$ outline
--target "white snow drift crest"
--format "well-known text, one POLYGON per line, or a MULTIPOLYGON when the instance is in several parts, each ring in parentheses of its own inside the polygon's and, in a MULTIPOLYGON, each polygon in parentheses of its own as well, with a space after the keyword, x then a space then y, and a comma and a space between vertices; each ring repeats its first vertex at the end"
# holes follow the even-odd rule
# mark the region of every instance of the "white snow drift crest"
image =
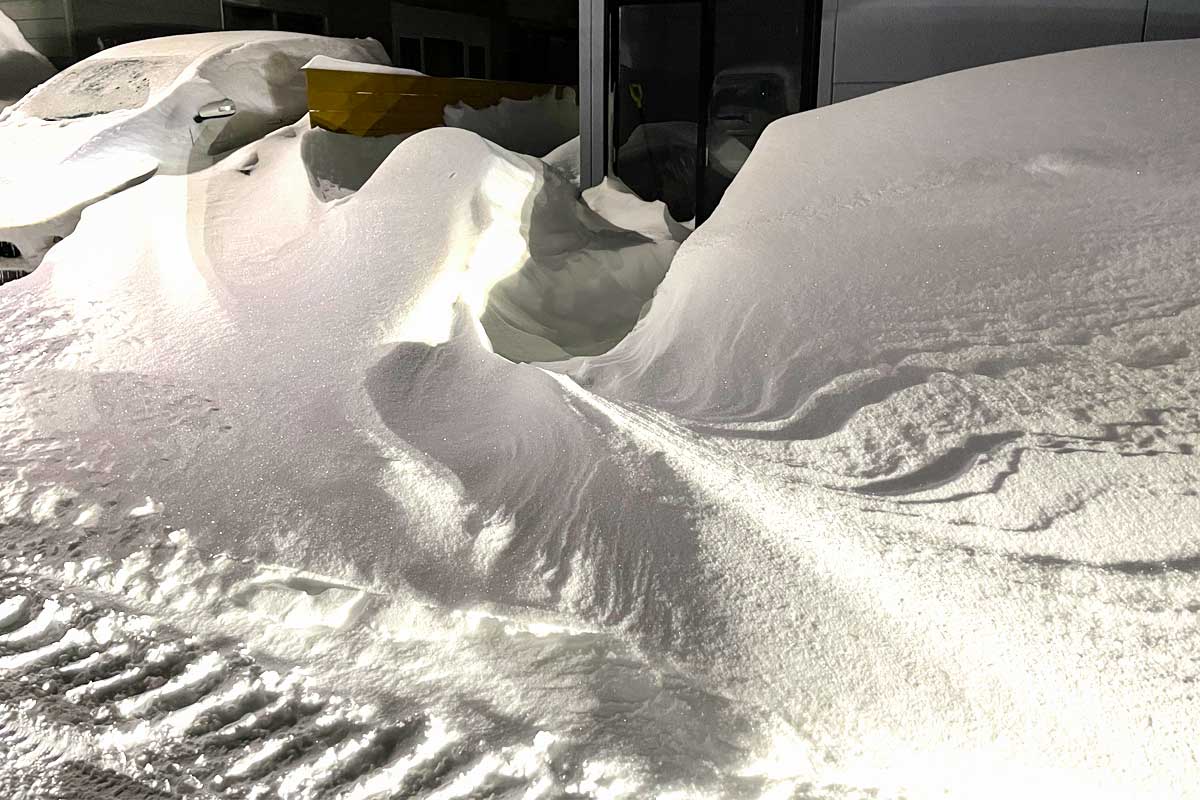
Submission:
MULTIPOLYGON (((580 199, 565 173, 459 130, 429 130, 389 148, 292 125, 194 176, 161 176, 93 205, 37 272, 0 290, 0 537, 29 574, 135 600, 208 638, 221 619, 240 620, 249 641, 308 659, 357 698, 413 693, 421 718, 451 721, 470 744, 496 733, 550 797, 1200 798, 1195 752, 1200 646, 1200 460, 1200 276, 1197 43, 1176 42, 1085 51, 968 71, 787 119, 771 127, 715 216, 681 246, 679 228, 613 185, 580 199), (521 633, 489 641, 483 666, 456 653, 456 614, 520 621, 521 633), (252 628, 241 613, 252 609, 330 634, 252 628), (514 361, 573 356, 552 368, 514 361)), ((531 793, 499 768, 473 743, 413 795, 531 793)), ((362 764, 376 770, 381 759, 348 753, 345 771, 304 749, 289 786, 316 796, 362 764)), ((44 600, 21 577, 1 613, 60 625, 83 604, 44 600)), ((259 769, 283 786, 286 763, 271 757, 298 737, 271 725, 269 744, 220 768, 240 779, 259 769)), ((95 640, 86 624, 64 645, 22 626, 9 663, 22 670, 46 648, 95 640)), ((207 644, 196 680, 211 680, 220 658, 237 677, 252 667, 207 644)), ((112 705, 148 716, 179 686, 112 705)), ((339 718, 355 736, 374 737, 354 702, 339 718)), ((291 709, 291 688, 268 686, 291 709)))

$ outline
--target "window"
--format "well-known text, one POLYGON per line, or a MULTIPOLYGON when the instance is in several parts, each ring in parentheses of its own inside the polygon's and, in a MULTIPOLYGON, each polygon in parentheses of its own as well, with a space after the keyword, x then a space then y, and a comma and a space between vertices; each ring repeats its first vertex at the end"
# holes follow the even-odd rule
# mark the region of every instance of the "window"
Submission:
POLYGON ((687 220, 696 216, 698 131, 700 122, 702 3, 692 0, 688 2, 651 2, 622 4, 616 8, 615 77, 615 94, 611 103, 612 112, 613 172, 643 199, 664 201, 675 220, 687 220))
POLYGON ((423 41, 424 57, 424 71, 430 75, 442 77, 461 77, 466 75, 465 50, 463 42, 457 40, 434 37, 425 37, 423 41))
POLYGON ((394 1, 392 8, 393 53, 398 65, 419 70, 433 76, 446 77, 489 77, 491 72, 491 20, 486 16, 424 8, 394 1))
POLYGON ((323 35, 327 33, 327 21, 324 16, 317 14, 281 11, 255 6, 248 6, 226 1, 222 7, 225 30, 274 30, 323 35))
POLYGON ((486 78, 487 74, 487 63, 486 49, 481 46, 471 46, 468 51, 469 55, 468 68, 469 77, 476 78, 486 78))
POLYGON ((395 62, 397 66, 417 70, 421 70, 423 66, 422 60, 421 39, 413 37, 395 37, 395 62))
POLYGON ((816 0, 781 3, 770 0, 611 0, 608 28, 611 95, 609 99, 610 171, 646 200, 662 200, 677 220, 707 219, 771 122, 781 117, 815 107, 820 5, 816 0))

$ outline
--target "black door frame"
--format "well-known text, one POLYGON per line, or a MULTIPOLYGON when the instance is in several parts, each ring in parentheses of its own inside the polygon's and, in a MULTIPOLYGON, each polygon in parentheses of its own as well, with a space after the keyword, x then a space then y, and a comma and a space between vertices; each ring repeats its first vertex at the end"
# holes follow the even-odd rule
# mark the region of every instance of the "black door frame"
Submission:
MULTIPOLYGON (((696 193, 697 224, 704 221, 711 210, 707 208, 707 135, 712 86, 714 79, 716 0, 579 0, 580 60, 580 130, 581 134, 580 175, 581 189, 597 185, 612 172, 614 152, 612 137, 614 114, 612 99, 615 91, 616 71, 612 66, 618 63, 617 18, 620 7, 628 5, 651 5, 685 2, 697 4, 701 10, 701 32, 698 44, 699 85, 697 98, 696 193)), ((823 6, 822 0, 787 0, 804 6, 807 18, 806 41, 797 42, 805 57, 802 92, 804 108, 815 108, 819 101, 819 80, 823 6)), ((769 2, 781 2, 785 0, 765 0, 769 2)))
POLYGON ((704 197, 707 147, 707 117, 713 74, 713 57, 715 0, 580 0, 580 18, 581 164, 581 188, 599 185, 605 176, 613 174, 614 149, 612 136, 615 120, 612 100, 615 90, 616 73, 613 67, 619 60, 619 42, 613 33, 618 30, 617 19, 621 7, 635 5, 695 4, 701 11, 701 29, 696 57, 699 67, 697 103, 697 138, 695 155, 696 171, 697 223, 701 222, 699 199, 704 197))

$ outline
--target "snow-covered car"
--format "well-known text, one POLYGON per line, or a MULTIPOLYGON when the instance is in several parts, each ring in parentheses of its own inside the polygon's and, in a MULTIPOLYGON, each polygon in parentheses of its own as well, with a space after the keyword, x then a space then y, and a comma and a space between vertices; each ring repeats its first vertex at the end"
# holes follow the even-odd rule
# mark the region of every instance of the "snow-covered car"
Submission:
POLYGON ((157 174, 183 174, 210 166, 232 151, 302 117, 307 109, 303 64, 320 55, 368 63, 389 63, 385 50, 374 39, 352 40, 290 33, 257 31, 204 33, 142 41, 106 50, 67 69, 0 114, 0 268, 8 272, 29 272, 36 268, 50 247, 73 231, 84 207, 157 174))
POLYGON ((0 112, 23 96, 34 87, 54 75, 56 70, 46 58, 28 43, 15 23, 0 10, 0 112))

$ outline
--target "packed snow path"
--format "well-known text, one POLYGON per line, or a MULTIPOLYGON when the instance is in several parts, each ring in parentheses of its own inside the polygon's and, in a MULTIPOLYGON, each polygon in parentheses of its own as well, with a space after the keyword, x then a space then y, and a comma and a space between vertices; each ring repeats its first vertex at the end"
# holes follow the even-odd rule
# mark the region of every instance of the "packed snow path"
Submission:
MULTIPOLYGON (((0 522, 12 565, 56 586, 88 585, 106 608, 132 601, 201 639, 230 628, 252 657, 337 677, 363 708, 401 690, 429 717, 452 715, 494 754, 560 743, 546 797, 1197 797, 1200 513, 1200 276, 1198 83, 1200 44, 1173 42, 1080 52, 966 71, 773 124, 715 216, 680 247, 667 221, 634 233, 578 201, 559 174, 460 131, 433 131, 406 140, 374 167, 340 162, 338 143, 293 127, 200 176, 152 181, 93 207, 36 274, 0 291, 0 522), (464 619, 495 619, 502 634, 478 646, 464 619), (127 223, 150 215, 161 223, 141 232, 127 223), (647 312, 642 305, 679 249, 647 312), (577 660, 565 642, 602 655, 577 660)), ((196 669, 117 700, 131 713, 156 713, 205 690, 234 650, 205 646, 196 669)), ((85 640, 53 607, 10 654, 22 670, 85 640)), ((258 775, 254 749, 218 767, 224 777, 258 775)))

